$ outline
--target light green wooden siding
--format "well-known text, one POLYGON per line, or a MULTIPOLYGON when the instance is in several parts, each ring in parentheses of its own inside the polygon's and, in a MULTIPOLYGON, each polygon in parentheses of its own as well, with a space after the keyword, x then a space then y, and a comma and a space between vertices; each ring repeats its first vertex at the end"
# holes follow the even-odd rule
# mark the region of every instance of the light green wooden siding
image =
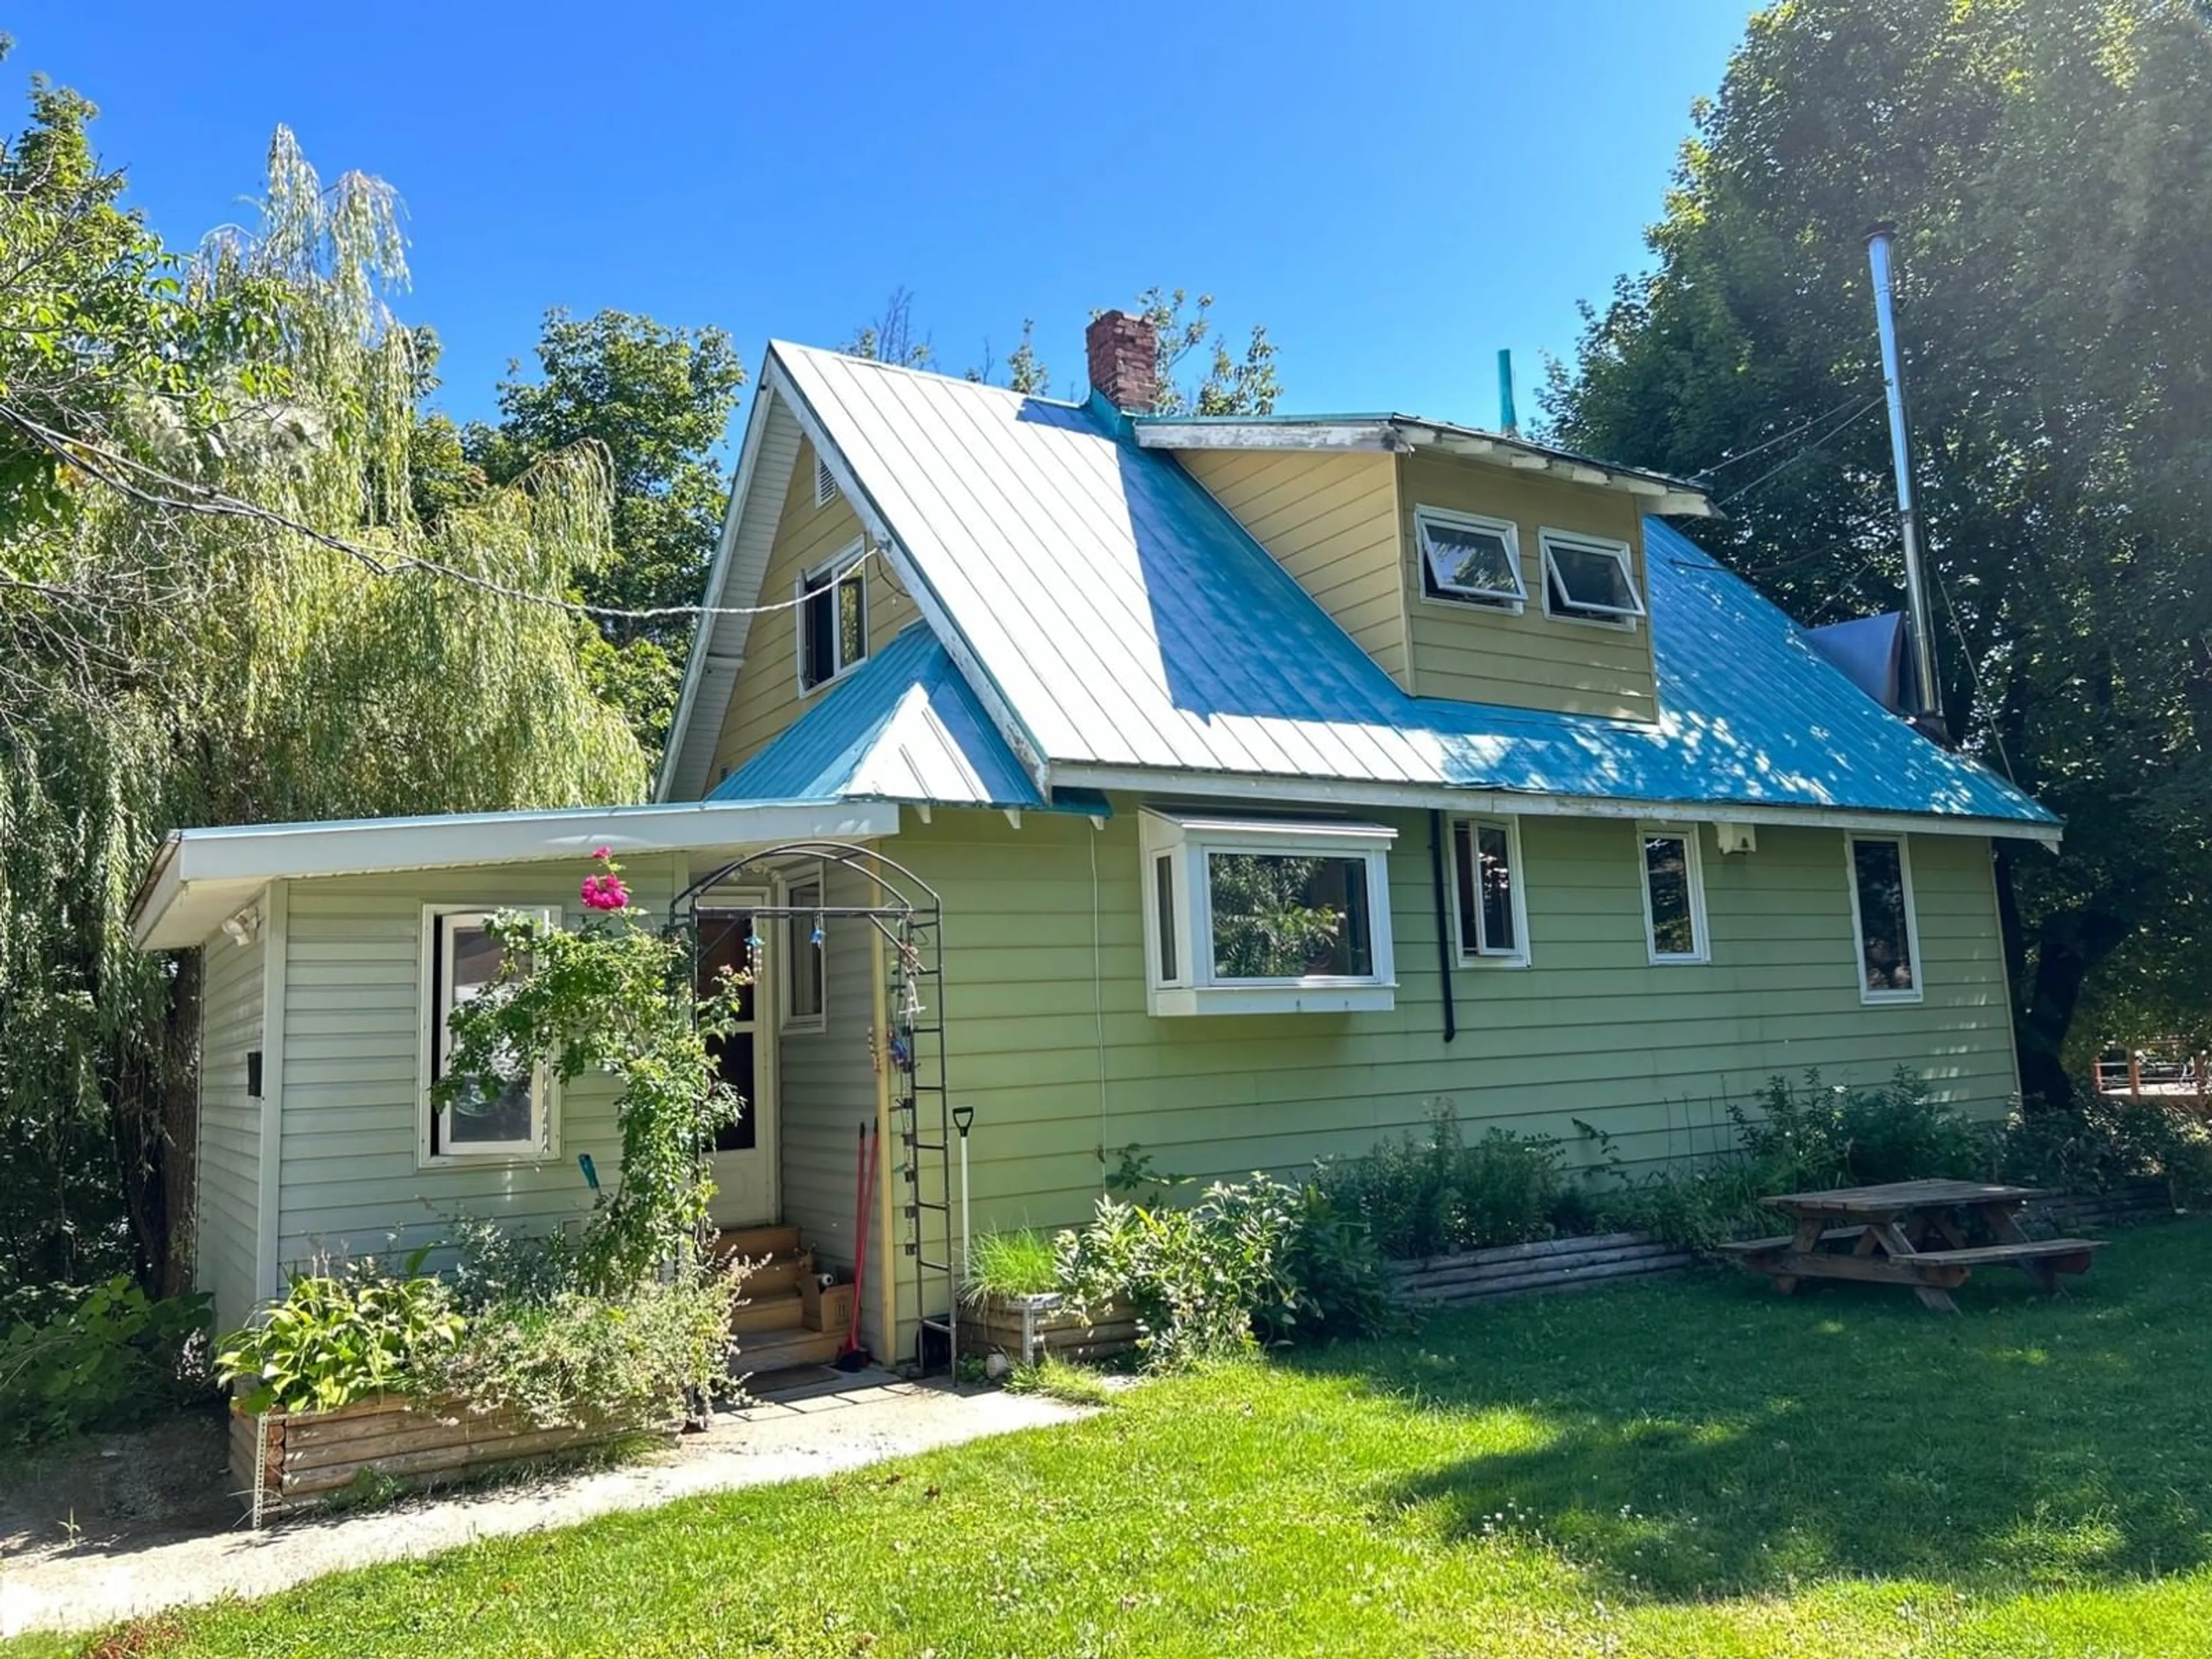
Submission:
POLYGON ((242 1323, 257 1298, 256 1278, 261 1102, 247 1094, 247 1054, 263 1047, 265 938, 259 931, 240 946, 218 931, 200 947, 203 983, 196 1204, 193 1220, 196 1287, 215 1297, 217 1328, 228 1330, 242 1323))
POLYGON ((1911 847, 1928 997, 1922 1006, 1867 1007, 1858 1000, 1841 832, 1762 826, 1756 854, 1723 859, 1703 830, 1713 963, 1653 967, 1646 959, 1635 829, 1630 822, 1525 817, 1522 829, 1533 967, 1454 969, 1458 1037, 1444 1044, 1426 814, 1384 815, 1401 832, 1390 865, 1399 989, 1394 1011, 1372 1014, 1154 1018, 1144 1012, 1135 800, 1117 796, 1115 817, 1097 839, 1096 930, 1086 820, 1030 814, 1018 830, 989 814, 939 812, 933 828, 908 818, 896 852, 945 895, 952 1097, 978 1109, 973 1149, 977 1224, 1057 1226, 1086 1214, 1100 1187, 1097 1148, 1140 1144, 1161 1170, 1210 1178, 1303 1166, 1316 1156, 1364 1152, 1379 1137, 1419 1127, 1432 1101, 1450 1099, 1465 1121, 1559 1137, 1579 1158, 1577 1117, 1613 1136, 1622 1157, 1640 1163, 1703 1152, 1726 1140, 1727 1102, 1748 1100, 1770 1075, 1818 1067, 1832 1081, 1878 1081, 1902 1064, 1929 1074, 1942 1096, 1979 1114, 2001 1112, 2014 1086, 1987 843, 1978 839, 1916 836, 1911 847))
POLYGON ((1199 450, 1179 453, 1178 459, 1361 647, 1402 686, 1407 684, 1406 599, 1399 570, 1399 534, 1394 458, 1382 453, 1322 453, 1199 450))
POLYGON ((1401 569, 1410 627, 1413 690, 1416 695, 1628 719, 1655 718, 1656 683, 1649 626, 1622 629, 1545 616, 1539 532, 1545 526, 1628 543, 1639 592, 1644 590, 1641 518, 1638 497, 1486 464, 1417 453, 1400 459, 1397 483, 1402 554, 1401 569), (1521 568, 1528 601, 1522 614, 1429 599, 1423 594, 1413 514, 1420 505, 1511 520, 1517 526, 1521 568))
MULTIPOLYGON (((859 1129, 874 1120, 878 1094, 866 1040, 874 1019, 870 923, 864 919, 832 917, 824 920, 825 1017, 823 1030, 785 1030, 781 1040, 781 1089, 783 1219, 798 1225, 824 1265, 848 1270, 852 1265, 859 1129)), ((824 882, 825 902, 835 907, 875 904, 872 884, 852 871, 831 866, 824 882)))
MULTIPOLYGON (((753 617, 747 629, 745 655, 717 744, 708 781, 708 789, 765 746, 813 702, 799 689, 798 611, 789 605, 803 577, 838 556, 863 535, 860 520, 841 494, 819 508, 815 505, 816 453, 810 443, 801 443, 760 591, 760 605, 785 606, 753 617)), ((871 649, 879 648, 920 616, 914 602, 889 581, 880 561, 872 561, 865 577, 871 649)))
MULTIPOLYGON (((278 1261, 293 1266, 321 1253, 387 1251, 396 1231, 403 1246, 444 1241, 450 1217, 471 1213, 529 1231, 543 1231, 587 1214, 591 1200, 577 1165, 577 1153, 590 1152, 605 1182, 619 1171, 615 1080, 588 1073, 562 1089, 558 1156, 535 1164, 485 1160, 420 1167, 420 1040, 429 1017, 421 980, 422 906, 558 905, 570 926, 582 915, 577 887, 587 864, 577 860, 293 882, 289 894, 278 1261)), ((660 858, 632 861, 624 872, 638 901, 660 915, 680 884, 674 860, 660 858)))

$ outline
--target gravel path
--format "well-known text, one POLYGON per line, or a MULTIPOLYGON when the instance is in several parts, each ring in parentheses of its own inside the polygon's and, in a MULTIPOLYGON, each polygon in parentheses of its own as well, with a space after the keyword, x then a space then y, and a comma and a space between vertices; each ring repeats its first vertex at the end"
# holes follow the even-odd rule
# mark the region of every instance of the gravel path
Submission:
POLYGON ((878 1461, 1004 1432, 1074 1420, 1085 1413, 1044 1398, 901 1382, 880 1377, 843 1378, 717 1418, 707 1432, 682 1437, 665 1460, 530 1484, 412 1501, 363 1516, 289 1522, 254 1534, 238 1524, 179 1537, 178 1527, 140 1527, 106 1540, 46 1542, 20 1537, 0 1565, 0 1638, 30 1630, 88 1628, 182 1604, 265 1595, 337 1570, 433 1553, 481 1538, 566 1526, 608 1511, 653 1507, 698 1493, 837 1473, 878 1461))

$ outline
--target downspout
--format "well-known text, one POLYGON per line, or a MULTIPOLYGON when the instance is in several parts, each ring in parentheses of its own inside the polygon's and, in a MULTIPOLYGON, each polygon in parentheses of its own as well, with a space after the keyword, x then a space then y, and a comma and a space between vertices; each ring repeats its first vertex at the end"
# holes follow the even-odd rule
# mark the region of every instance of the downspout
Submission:
POLYGON ((1440 810, 1430 811, 1431 864, 1443 1022, 1443 1041, 1449 1045, 1456 1036, 1456 1023, 1452 979, 1451 942, 1447 908, 1448 897, 1443 848, 1443 816, 1440 810))

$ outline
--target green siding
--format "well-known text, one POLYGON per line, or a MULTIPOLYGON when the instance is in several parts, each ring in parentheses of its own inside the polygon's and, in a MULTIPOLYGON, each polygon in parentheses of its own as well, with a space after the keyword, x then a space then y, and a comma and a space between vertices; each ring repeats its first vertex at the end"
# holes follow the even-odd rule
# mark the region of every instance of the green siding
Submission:
POLYGON ((217 932, 201 945, 203 986, 194 1253, 197 1288, 215 1297, 217 1328, 228 1330, 242 1322, 257 1299, 256 1278, 261 1102, 246 1094, 246 1054, 263 1047, 265 934, 258 930, 242 945, 217 932))
MULTIPOLYGON (((576 1156, 588 1151, 606 1182, 618 1172, 615 1080, 586 1073, 562 1091, 558 1155, 541 1162, 486 1161, 422 1168, 418 1160, 419 1043, 428 1017, 420 979, 422 905, 558 905, 571 926, 583 914, 576 890, 586 863, 578 860, 293 882, 289 890, 278 1261, 289 1267, 322 1255, 368 1254, 443 1241, 450 1217, 468 1212, 537 1232, 582 1218, 591 1206, 576 1156)), ((681 884, 675 860, 635 860, 624 872, 639 902, 659 915, 681 884)))
POLYGON ((953 1098, 978 1109, 973 1149, 976 1224, 1060 1225, 1086 1212, 1099 1189, 1097 1149, 1140 1143, 1162 1170, 1214 1178, 1367 1150, 1378 1137, 1419 1127, 1432 1101, 1450 1099, 1464 1121, 1559 1136, 1581 1158, 1575 1118, 1602 1129, 1632 1163, 1690 1156, 1728 1144, 1726 1103, 1751 1097, 1771 1074, 1819 1067, 1830 1080, 1876 1081, 1903 1064, 1929 1075, 1943 1097, 1979 1114, 2001 1112, 2015 1087, 1987 845, 1982 839, 1914 836, 1911 853, 1927 996, 1922 1005, 1866 1007, 1858 999, 1841 831, 1761 827, 1757 853, 1723 859, 1704 831, 1711 963, 1656 966, 1646 961, 1635 825, 1626 821, 1528 817, 1521 829, 1533 966, 1455 968, 1457 1039, 1444 1043, 1426 814, 1382 814, 1401 834, 1390 864, 1399 989, 1394 1010, 1377 1013, 1155 1018, 1145 1012, 1134 799, 1119 798, 1103 833, 1079 818, 939 812, 933 827, 908 817, 896 852, 944 894, 953 1098), (1096 933, 1089 840, 1097 833, 1096 933))

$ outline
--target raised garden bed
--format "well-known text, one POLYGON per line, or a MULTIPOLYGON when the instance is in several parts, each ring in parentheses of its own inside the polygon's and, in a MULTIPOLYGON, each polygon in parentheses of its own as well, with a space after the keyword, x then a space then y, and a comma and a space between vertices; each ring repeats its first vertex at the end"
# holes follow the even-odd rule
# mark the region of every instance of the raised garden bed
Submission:
POLYGON ((1681 1270, 1693 1265, 1693 1253, 1647 1234, 1626 1232, 1490 1248, 1465 1253, 1387 1264, 1386 1271, 1395 1295, 1403 1300, 1430 1304, 1460 1304, 1521 1293, 1574 1290, 1681 1270))
POLYGON ((477 1413, 458 1404, 386 1395, 328 1412, 272 1413, 256 1418, 233 1406, 228 1463, 234 1488, 244 1496, 256 1519, 319 1502, 349 1486, 366 1469, 410 1483, 605 1443, 647 1431, 627 1424, 543 1427, 518 1412, 477 1413), (257 1473, 257 1435, 265 1449, 257 1473))
POLYGON ((1000 1352, 1018 1364, 1034 1364, 1047 1356, 1074 1361, 1092 1361, 1114 1357, 1133 1349, 1139 1332, 1133 1313, 1118 1299, 1097 1310, 1097 1318, 1089 1320, 1066 1296, 1055 1291, 1024 1296, 991 1296, 963 1304, 958 1320, 963 1352, 981 1356, 1000 1352))

